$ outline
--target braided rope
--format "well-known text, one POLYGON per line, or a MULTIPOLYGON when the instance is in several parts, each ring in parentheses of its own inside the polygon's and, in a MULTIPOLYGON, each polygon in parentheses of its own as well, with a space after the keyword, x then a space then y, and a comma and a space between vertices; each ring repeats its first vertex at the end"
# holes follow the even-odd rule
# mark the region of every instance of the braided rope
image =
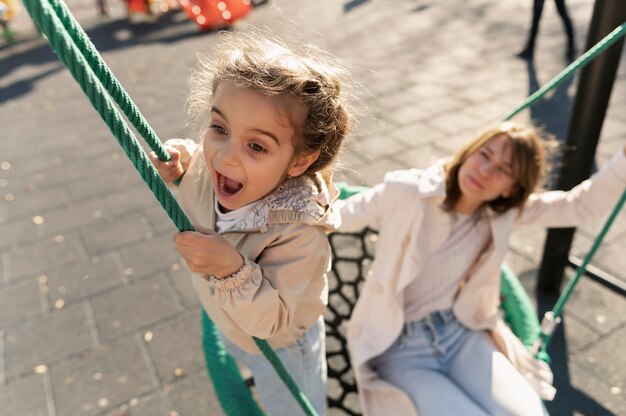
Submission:
MULTIPOLYGON (((145 182, 151 190, 179 231, 194 231, 192 225, 154 167, 115 107, 112 101, 108 96, 85 58, 70 36, 66 32, 59 29, 65 27, 50 4, 36 0, 24 0, 24 4, 31 17, 39 29, 45 36, 53 49, 70 72, 112 133, 145 182)), ((307 415, 317 415, 310 402, 298 388, 266 341, 254 337, 254 341, 275 368, 278 374, 303 409, 307 415)), ((119 83, 113 82, 114 78, 108 77, 112 85, 121 87, 119 83)), ((108 69, 100 73, 111 75, 108 69)), ((137 110, 135 116, 143 118, 137 110)), ((59 5, 62 15, 64 10, 59 5)), ((100 65, 96 63, 97 67, 101 69, 100 65)))
POLYGON ((145 119, 138 108, 112 72, 99 53, 82 28, 75 19, 63 1, 55 0, 48 0, 53 9, 69 35, 102 85, 107 91, 110 96, 117 104, 128 119, 149 146, 157 155, 160 160, 170 160, 170 157, 156 133, 145 119))

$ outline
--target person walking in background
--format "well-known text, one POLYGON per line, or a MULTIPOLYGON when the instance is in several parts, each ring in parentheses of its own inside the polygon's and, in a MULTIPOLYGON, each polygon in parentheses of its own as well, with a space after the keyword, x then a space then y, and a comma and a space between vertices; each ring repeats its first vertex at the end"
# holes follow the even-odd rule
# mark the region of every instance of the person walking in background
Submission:
MULTIPOLYGON (((533 10, 531 28, 527 42, 524 48, 519 53, 515 54, 520 58, 529 60, 533 58, 535 44, 545 0, 533 0, 533 10)), ((570 61, 574 60, 576 53, 574 34, 574 29, 565 4, 565 0, 555 0, 556 6, 563 23, 567 37, 567 43, 566 58, 570 61)))

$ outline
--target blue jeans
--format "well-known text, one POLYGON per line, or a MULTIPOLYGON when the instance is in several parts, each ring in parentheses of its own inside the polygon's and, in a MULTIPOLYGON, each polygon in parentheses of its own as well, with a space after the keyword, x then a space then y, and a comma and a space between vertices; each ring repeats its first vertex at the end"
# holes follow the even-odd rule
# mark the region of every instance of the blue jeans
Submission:
MULTIPOLYGON (((290 346, 273 350, 300 389, 310 401, 319 416, 326 415, 326 384, 327 372, 325 352, 325 328, 323 319, 321 316, 314 325, 290 346)), ((266 412, 271 416, 298 415, 305 414, 296 400, 287 388, 265 356, 248 354, 222 335, 220 336, 227 350, 239 363, 244 365, 252 372, 258 396, 261 401, 266 412)))
POLYGON ((458 322, 450 309, 433 313, 422 320, 406 323, 401 334, 386 352, 372 360, 372 365, 383 379, 407 393, 421 416, 438 415, 525 415, 548 415, 541 400, 526 380, 503 354, 499 352, 486 332, 469 330, 458 322))

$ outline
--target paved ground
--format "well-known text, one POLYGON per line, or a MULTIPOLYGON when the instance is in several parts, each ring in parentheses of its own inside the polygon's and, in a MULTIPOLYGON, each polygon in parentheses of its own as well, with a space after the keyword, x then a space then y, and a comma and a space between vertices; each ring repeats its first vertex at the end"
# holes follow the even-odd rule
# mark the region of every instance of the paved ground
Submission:
MULTIPOLYGON (((73 80, 22 13, 14 27, 20 32, 18 43, 0 48, 0 410, 5 415, 214 415, 221 414, 206 376, 200 343, 199 305, 170 242, 174 229, 73 80)), ((534 65, 515 59, 512 53, 522 46, 530 17, 530 0, 517 2, 489 0, 402 0, 302 1, 275 0, 253 11, 237 28, 264 27, 279 35, 315 42, 352 64, 363 115, 353 144, 343 160, 341 176, 354 183, 375 184, 387 170, 424 165, 448 153, 479 130, 496 121, 564 67, 564 37, 553 2, 547 2, 534 65)), ((112 3, 113 18, 99 20, 91 3, 70 1, 97 47, 162 138, 188 135, 184 121, 185 81, 197 53, 216 44, 216 33, 199 33, 183 14, 166 15, 155 25, 131 25, 123 18, 119 3, 112 3)), ((559 393, 549 408, 553 415, 626 415, 626 361, 622 350, 626 342, 626 300, 593 282, 582 280, 567 307, 565 321, 551 348, 559 393)), ((626 140, 626 68, 622 61, 596 158, 602 164, 626 140)), ((532 294, 543 247, 544 230, 528 229, 514 233, 508 261, 532 294)), ((560 137, 565 134, 569 111, 578 79, 565 84, 521 118, 532 118, 560 137)), ((593 264, 626 281, 626 215, 622 213, 593 264)), ((579 45, 584 45, 593 4, 591 0, 570 0, 579 45)), ((584 254, 598 230, 598 226, 579 231, 573 251, 584 254)))

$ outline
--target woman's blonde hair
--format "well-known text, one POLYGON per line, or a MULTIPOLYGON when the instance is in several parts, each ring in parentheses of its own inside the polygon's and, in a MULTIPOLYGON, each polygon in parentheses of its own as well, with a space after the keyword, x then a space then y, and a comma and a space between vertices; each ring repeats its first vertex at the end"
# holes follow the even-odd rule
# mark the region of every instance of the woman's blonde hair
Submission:
POLYGON ((446 198, 443 205, 446 210, 453 211, 461 196, 458 178, 458 173, 461 166, 468 158, 494 137, 501 136, 505 138, 512 151, 511 170, 513 182, 513 189, 511 194, 508 198, 500 197, 485 203, 497 213, 503 213, 512 208, 522 208, 531 193, 537 189, 543 182, 548 168, 548 152, 554 145, 554 141, 548 137, 543 137, 536 128, 510 122, 506 122, 484 132, 461 148, 453 157, 446 167, 446 198))
POLYGON ((255 33, 222 33, 223 39, 213 55, 199 55, 199 63, 189 79, 190 91, 187 102, 191 121, 198 127, 202 136, 207 132, 212 98, 220 81, 231 80, 269 97, 285 94, 296 98, 303 106, 306 114, 302 125, 294 125, 298 109, 285 108, 296 133, 293 143, 296 155, 320 150, 320 155, 305 173, 310 174, 320 171, 327 171, 324 177, 328 179, 330 168, 337 155, 341 145, 350 130, 351 120, 347 96, 342 87, 346 80, 346 72, 335 58, 313 46, 301 44, 296 52, 278 41, 255 33))

